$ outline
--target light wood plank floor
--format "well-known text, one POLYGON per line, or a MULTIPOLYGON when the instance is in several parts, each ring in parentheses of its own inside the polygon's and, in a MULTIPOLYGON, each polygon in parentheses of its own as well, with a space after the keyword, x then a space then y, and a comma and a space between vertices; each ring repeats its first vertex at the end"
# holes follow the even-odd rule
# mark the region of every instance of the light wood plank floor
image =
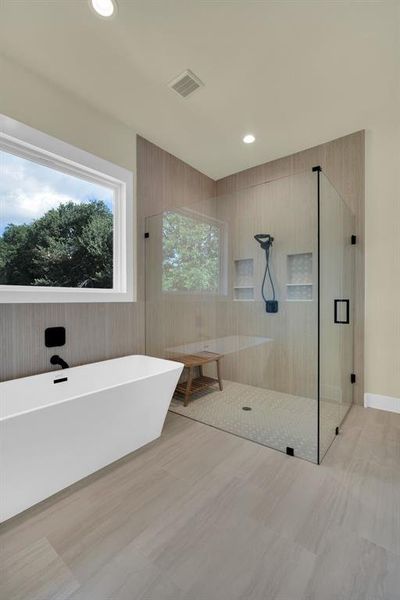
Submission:
POLYGON ((400 415, 353 407, 342 431, 321 466, 284 455, 174 414, 169 414, 162 438, 8 522, 0 530, 1 560, 1 600, 12 600, 381 600, 400 600, 400 415))

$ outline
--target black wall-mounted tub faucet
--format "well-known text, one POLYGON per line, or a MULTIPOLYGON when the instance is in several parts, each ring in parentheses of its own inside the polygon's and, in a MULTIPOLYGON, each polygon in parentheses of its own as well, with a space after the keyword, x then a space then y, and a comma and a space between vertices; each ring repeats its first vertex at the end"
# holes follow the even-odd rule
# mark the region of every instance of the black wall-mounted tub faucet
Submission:
POLYGON ((50 363, 53 365, 58 365, 62 367, 62 369, 70 368, 69 367, 69 365, 58 355, 53 355, 50 359, 50 363))

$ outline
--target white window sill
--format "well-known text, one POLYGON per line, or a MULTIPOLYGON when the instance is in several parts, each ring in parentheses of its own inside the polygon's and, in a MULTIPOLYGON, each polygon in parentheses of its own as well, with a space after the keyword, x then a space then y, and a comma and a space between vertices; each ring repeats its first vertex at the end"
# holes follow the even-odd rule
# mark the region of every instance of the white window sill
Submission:
POLYGON ((133 291, 125 291, 125 292, 100 289, 50 288, 22 286, 0 286, 0 303, 86 303, 135 302, 136 298, 133 291))

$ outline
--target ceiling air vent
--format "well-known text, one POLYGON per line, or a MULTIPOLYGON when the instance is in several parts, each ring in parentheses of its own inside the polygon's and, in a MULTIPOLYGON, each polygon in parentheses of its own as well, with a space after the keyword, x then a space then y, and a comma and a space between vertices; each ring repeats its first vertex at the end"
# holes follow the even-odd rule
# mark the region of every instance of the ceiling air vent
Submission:
POLYGON ((168 84, 171 89, 172 89, 182 97, 185 98, 191 94, 204 85, 200 79, 192 72, 190 70, 186 70, 168 84))

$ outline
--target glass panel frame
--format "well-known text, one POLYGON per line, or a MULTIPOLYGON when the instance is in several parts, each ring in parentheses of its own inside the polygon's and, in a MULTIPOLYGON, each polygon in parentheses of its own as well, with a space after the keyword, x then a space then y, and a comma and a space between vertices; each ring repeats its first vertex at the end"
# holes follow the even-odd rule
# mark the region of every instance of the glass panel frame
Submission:
MULTIPOLYGON (((161 276, 162 246, 160 239, 162 214, 146 218, 153 246, 146 241, 146 352, 171 358, 178 352, 184 356, 199 353, 224 353, 223 371, 229 383, 239 384, 243 400, 241 408, 246 416, 249 427, 246 434, 239 428, 224 426, 211 418, 206 419, 190 411, 172 408, 175 412, 223 430, 320 464, 353 402, 351 379, 354 336, 352 328, 354 313, 354 249, 351 238, 354 233, 354 215, 319 167, 309 171, 273 180, 229 194, 180 207, 177 211, 192 211, 222 223, 226 234, 224 244, 228 264, 219 293, 195 292, 163 294, 161 285, 156 283, 161 276), (274 347, 265 343, 266 352, 261 362, 257 337, 264 333, 265 305, 262 301, 258 280, 264 255, 254 243, 254 233, 266 228, 275 234, 273 259, 271 269, 276 284, 279 306, 278 315, 268 315, 268 334, 274 347), (276 407, 269 415, 280 434, 261 441, 250 433, 252 409, 258 402, 269 402, 276 407), (326 376, 328 327, 333 336, 331 346, 333 352, 331 376, 326 376), (310 367, 315 370, 315 382, 308 375, 309 392, 299 391, 301 378, 310 367), (296 438, 296 433, 302 429, 307 411, 309 441, 301 448, 301 436, 296 438), (309 242, 301 242, 301 224, 304 217, 308 220, 311 232, 309 242), (291 204, 290 198, 300 199, 302 177, 306 183, 306 205, 291 204), (331 299, 327 297, 326 284, 335 281, 335 288, 331 299), (297 413, 291 413, 290 401, 296 398, 298 403, 297 413), (300 404, 308 397, 310 401, 306 410, 300 404), (302 345, 295 342, 295 335, 303 336, 302 345), (252 351, 245 346, 251 342, 256 344, 252 351), (221 339, 221 330, 230 334, 221 339), (276 324, 284 314, 280 329, 276 324), (250 308, 258 305, 253 315, 250 308), (160 344, 153 343, 158 335, 160 344)), ((215 375, 208 364, 204 369, 205 376, 215 375)))
MULTIPOLYGON (((146 240, 146 353, 167 358, 184 359, 193 354, 215 353, 224 355, 221 362, 225 390, 232 395, 228 399, 215 386, 215 391, 200 393, 188 402, 187 407, 175 400, 171 410, 177 413, 279 450, 318 463, 317 308, 317 192, 315 175, 309 170, 297 174, 275 179, 228 194, 168 210, 187 211, 218 220, 224 226, 227 262, 226 279, 217 294, 201 291, 162 293, 162 214, 147 217, 146 228, 149 236, 146 240), (261 231, 269 231, 274 237, 270 266, 278 301, 278 313, 266 313, 266 305, 261 295, 261 287, 265 266, 265 252, 253 237, 261 231), (210 410, 199 414, 202 400, 213 397, 216 401, 210 410), (290 285, 309 286, 305 293, 287 294, 290 285), (302 273, 288 269, 288 256, 295 257, 291 259, 302 273), (224 415, 219 410, 224 403, 230 410, 224 415), (266 424, 260 435, 260 422, 266 424)), ((203 376, 216 379, 216 363, 202 366, 203 376)), ((266 284, 266 298, 272 297, 268 278, 266 284)), ((193 378, 198 379, 197 366, 193 378)))

